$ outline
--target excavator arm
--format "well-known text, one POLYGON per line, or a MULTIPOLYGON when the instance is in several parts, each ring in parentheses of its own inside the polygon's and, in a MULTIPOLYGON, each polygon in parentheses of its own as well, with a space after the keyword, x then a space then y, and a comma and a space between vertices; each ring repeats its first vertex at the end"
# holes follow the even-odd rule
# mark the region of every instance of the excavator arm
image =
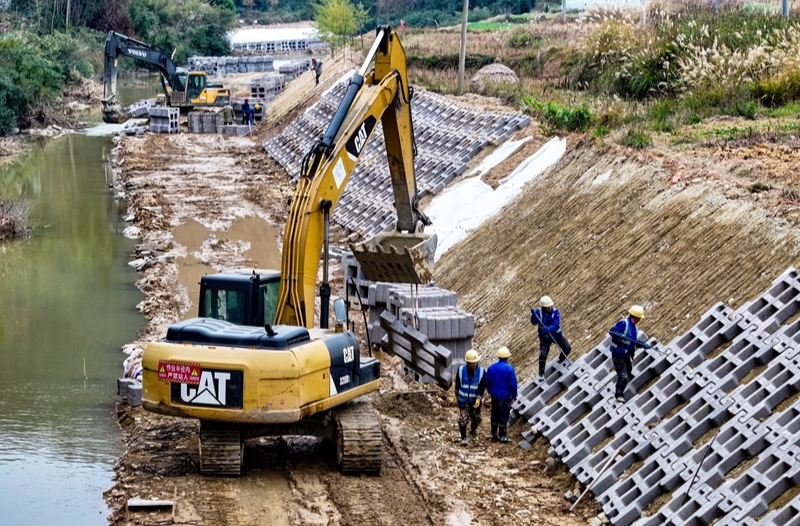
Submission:
POLYGON ((169 96, 171 89, 170 83, 176 74, 176 67, 171 58, 159 49, 153 46, 116 32, 110 31, 107 35, 105 43, 104 71, 103 78, 104 85, 103 108, 103 120, 108 123, 116 123, 120 121, 120 107, 116 103, 117 60, 119 56, 127 56, 143 62, 155 65, 161 74, 160 79, 165 92, 169 96))
POLYGON ((321 251, 325 248, 323 279, 320 289, 322 304, 320 326, 327 329, 329 288, 327 266, 328 231, 330 218, 356 165, 379 121, 382 123, 398 221, 393 232, 385 232, 366 244, 354 247, 354 252, 369 279, 375 281, 426 283, 432 279, 431 269, 437 236, 428 236, 422 233, 429 220, 419 211, 414 164, 415 150, 410 102, 412 95, 408 82, 405 53, 396 34, 388 27, 378 27, 376 40, 361 70, 350 79, 344 97, 324 135, 304 158, 300 176, 287 219, 283 245, 282 278, 275 323, 313 327, 315 290, 321 251), (374 57, 375 67, 367 73, 374 57))

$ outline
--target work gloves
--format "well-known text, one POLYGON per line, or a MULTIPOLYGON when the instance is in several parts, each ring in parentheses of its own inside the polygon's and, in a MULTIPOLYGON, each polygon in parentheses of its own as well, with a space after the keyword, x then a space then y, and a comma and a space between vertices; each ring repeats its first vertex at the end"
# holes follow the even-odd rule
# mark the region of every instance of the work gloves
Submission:
POLYGON ((475 408, 479 408, 481 404, 481 399, 476 399, 476 400, 473 407, 475 408))

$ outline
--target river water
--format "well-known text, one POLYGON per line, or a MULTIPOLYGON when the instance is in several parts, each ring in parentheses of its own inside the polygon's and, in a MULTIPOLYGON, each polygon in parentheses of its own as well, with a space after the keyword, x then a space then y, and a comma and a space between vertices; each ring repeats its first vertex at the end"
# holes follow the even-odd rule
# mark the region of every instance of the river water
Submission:
MULTIPOLYGON (((109 512, 101 494, 113 485, 113 464, 124 448, 113 410, 117 379, 122 371, 121 345, 133 341, 147 322, 134 306, 144 297, 134 286, 137 275, 127 264, 134 242, 123 237, 125 204, 114 202, 109 186, 113 178, 107 162, 113 145, 110 138, 75 134, 44 142, 20 163, 0 168, 0 190, 5 195, 22 196, 32 204, 30 220, 35 235, 27 241, 0 244, 0 512, 0 524, 77 526, 106 525, 109 512)), ((121 87, 119 95, 128 100, 154 96, 151 85, 132 90, 121 87)))

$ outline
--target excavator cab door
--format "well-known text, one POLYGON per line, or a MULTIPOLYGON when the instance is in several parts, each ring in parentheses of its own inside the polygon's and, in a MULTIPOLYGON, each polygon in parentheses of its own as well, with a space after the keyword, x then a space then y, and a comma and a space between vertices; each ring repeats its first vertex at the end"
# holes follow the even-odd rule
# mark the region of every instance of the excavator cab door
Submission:
POLYGON ((205 102, 205 97, 198 101, 206 88, 206 75, 200 72, 189 72, 186 93, 186 100, 193 102, 205 102))

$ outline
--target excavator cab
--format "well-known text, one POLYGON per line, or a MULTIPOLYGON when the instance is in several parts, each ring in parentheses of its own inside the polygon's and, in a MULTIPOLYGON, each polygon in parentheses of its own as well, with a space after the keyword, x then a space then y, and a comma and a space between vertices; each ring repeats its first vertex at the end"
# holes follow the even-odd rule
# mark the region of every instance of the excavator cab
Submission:
POLYGON ((280 285, 280 271, 255 269, 257 270, 241 269, 235 271, 206 275, 201 278, 198 317, 209 318, 226 321, 238 325, 262 327, 268 324, 273 324, 276 310, 280 285))

